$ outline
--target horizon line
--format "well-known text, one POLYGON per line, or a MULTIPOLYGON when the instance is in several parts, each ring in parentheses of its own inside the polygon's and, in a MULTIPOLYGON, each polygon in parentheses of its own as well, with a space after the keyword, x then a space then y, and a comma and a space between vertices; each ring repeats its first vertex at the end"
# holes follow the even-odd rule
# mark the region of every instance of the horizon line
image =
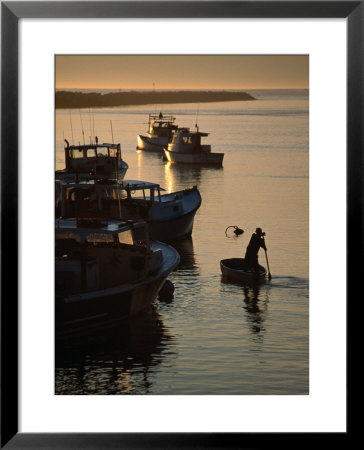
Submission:
POLYGON ((212 91, 210 90, 218 91, 237 90, 241 91, 254 90, 309 90, 309 87, 285 87, 263 88, 259 87, 251 88, 161 88, 157 89, 145 88, 114 88, 116 87, 108 88, 103 88, 99 87, 99 88, 94 87, 90 88, 86 87, 57 87, 54 89, 59 90, 107 90, 124 91, 129 90, 136 91, 141 90, 153 92, 174 90, 191 91, 212 91))

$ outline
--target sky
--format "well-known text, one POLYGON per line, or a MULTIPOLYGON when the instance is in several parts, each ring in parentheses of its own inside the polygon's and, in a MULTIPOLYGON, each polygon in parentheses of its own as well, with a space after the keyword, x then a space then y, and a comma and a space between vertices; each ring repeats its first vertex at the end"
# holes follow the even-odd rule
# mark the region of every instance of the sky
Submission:
POLYGON ((55 63, 56 77, 56 89, 156 89, 289 89, 309 88, 309 55, 57 55, 55 63))

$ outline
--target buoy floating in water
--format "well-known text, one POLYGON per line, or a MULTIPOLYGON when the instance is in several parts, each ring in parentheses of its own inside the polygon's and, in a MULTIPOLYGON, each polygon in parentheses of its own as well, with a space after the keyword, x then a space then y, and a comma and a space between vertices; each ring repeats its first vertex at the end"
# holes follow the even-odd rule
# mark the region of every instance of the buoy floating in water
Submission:
POLYGON ((166 280, 159 292, 159 297, 158 295, 159 300, 166 301, 171 300, 173 297, 174 291, 175 289, 173 284, 170 280, 166 280))
POLYGON ((231 236, 228 236, 227 231, 230 228, 234 228, 233 232, 235 235, 236 236, 242 235, 244 232, 245 231, 237 226, 228 226, 225 230, 225 234, 228 238, 229 237, 231 236))

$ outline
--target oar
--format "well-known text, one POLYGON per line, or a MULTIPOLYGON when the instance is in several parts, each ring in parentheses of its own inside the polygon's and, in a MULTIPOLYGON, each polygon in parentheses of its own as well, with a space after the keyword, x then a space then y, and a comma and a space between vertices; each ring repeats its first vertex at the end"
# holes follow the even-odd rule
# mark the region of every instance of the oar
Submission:
MULTIPOLYGON (((265 249, 264 249, 265 251, 266 261, 268 269, 268 278, 270 281, 272 277, 270 272, 268 260, 267 254, 267 250, 265 249)), ((265 244, 265 239, 264 242, 265 244)))

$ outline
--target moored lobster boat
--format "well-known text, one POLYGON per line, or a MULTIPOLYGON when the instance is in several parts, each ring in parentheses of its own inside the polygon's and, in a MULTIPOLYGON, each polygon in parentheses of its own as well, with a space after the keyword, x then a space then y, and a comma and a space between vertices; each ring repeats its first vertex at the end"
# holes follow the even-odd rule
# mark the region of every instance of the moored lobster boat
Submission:
POLYGON ((68 334, 77 333, 101 326, 105 327, 136 314, 144 309, 155 300, 167 277, 178 265, 180 258, 178 252, 168 245, 160 242, 150 242, 145 222, 117 221, 103 221, 91 219, 67 220, 57 219, 55 229, 55 253, 56 335, 61 337, 68 334))
POLYGON ((84 180, 88 180, 97 177, 112 177, 118 179, 123 179, 128 169, 128 164, 122 158, 120 144, 99 143, 97 138, 95 143, 80 145, 69 145, 69 141, 65 140, 66 144, 65 149, 65 169, 55 171, 56 179, 65 181, 84 180))
POLYGON ((148 132, 144 135, 137 135, 137 150, 142 150, 152 152, 163 152, 163 148, 168 145, 174 131, 178 129, 178 127, 175 123, 175 118, 171 115, 163 115, 160 111, 159 115, 153 114, 149 114, 148 127, 148 132))
POLYGON ((201 145, 201 138, 208 136, 208 133, 199 132, 196 126, 196 131, 192 132, 187 128, 181 128, 174 132, 171 142, 164 149, 165 158, 172 163, 184 163, 188 164, 211 165, 221 166, 223 161, 224 153, 211 153, 211 145, 201 145))
POLYGON ((220 268, 223 276, 228 279, 244 283, 254 283, 263 282, 266 278, 266 270, 263 266, 259 265, 257 270, 246 269, 244 258, 231 258, 227 259, 220 260, 220 268))
POLYGON ((159 184, 150 182, 134 180, 93 180, 76 183, 63 183, 56 180, 56 202, 57 208, 56 217, 79 217, 86 216, 100 217, 113 219, 134 220, 141 219, 148 222, 150 238, 154 240, 159 240, 165 242, 170 242, 190 237, 193 229, 194 219, 196 213, 201 204, 201 195, 196 185, 190 188, 170 193, 163 193, 163 189, 159 184))

